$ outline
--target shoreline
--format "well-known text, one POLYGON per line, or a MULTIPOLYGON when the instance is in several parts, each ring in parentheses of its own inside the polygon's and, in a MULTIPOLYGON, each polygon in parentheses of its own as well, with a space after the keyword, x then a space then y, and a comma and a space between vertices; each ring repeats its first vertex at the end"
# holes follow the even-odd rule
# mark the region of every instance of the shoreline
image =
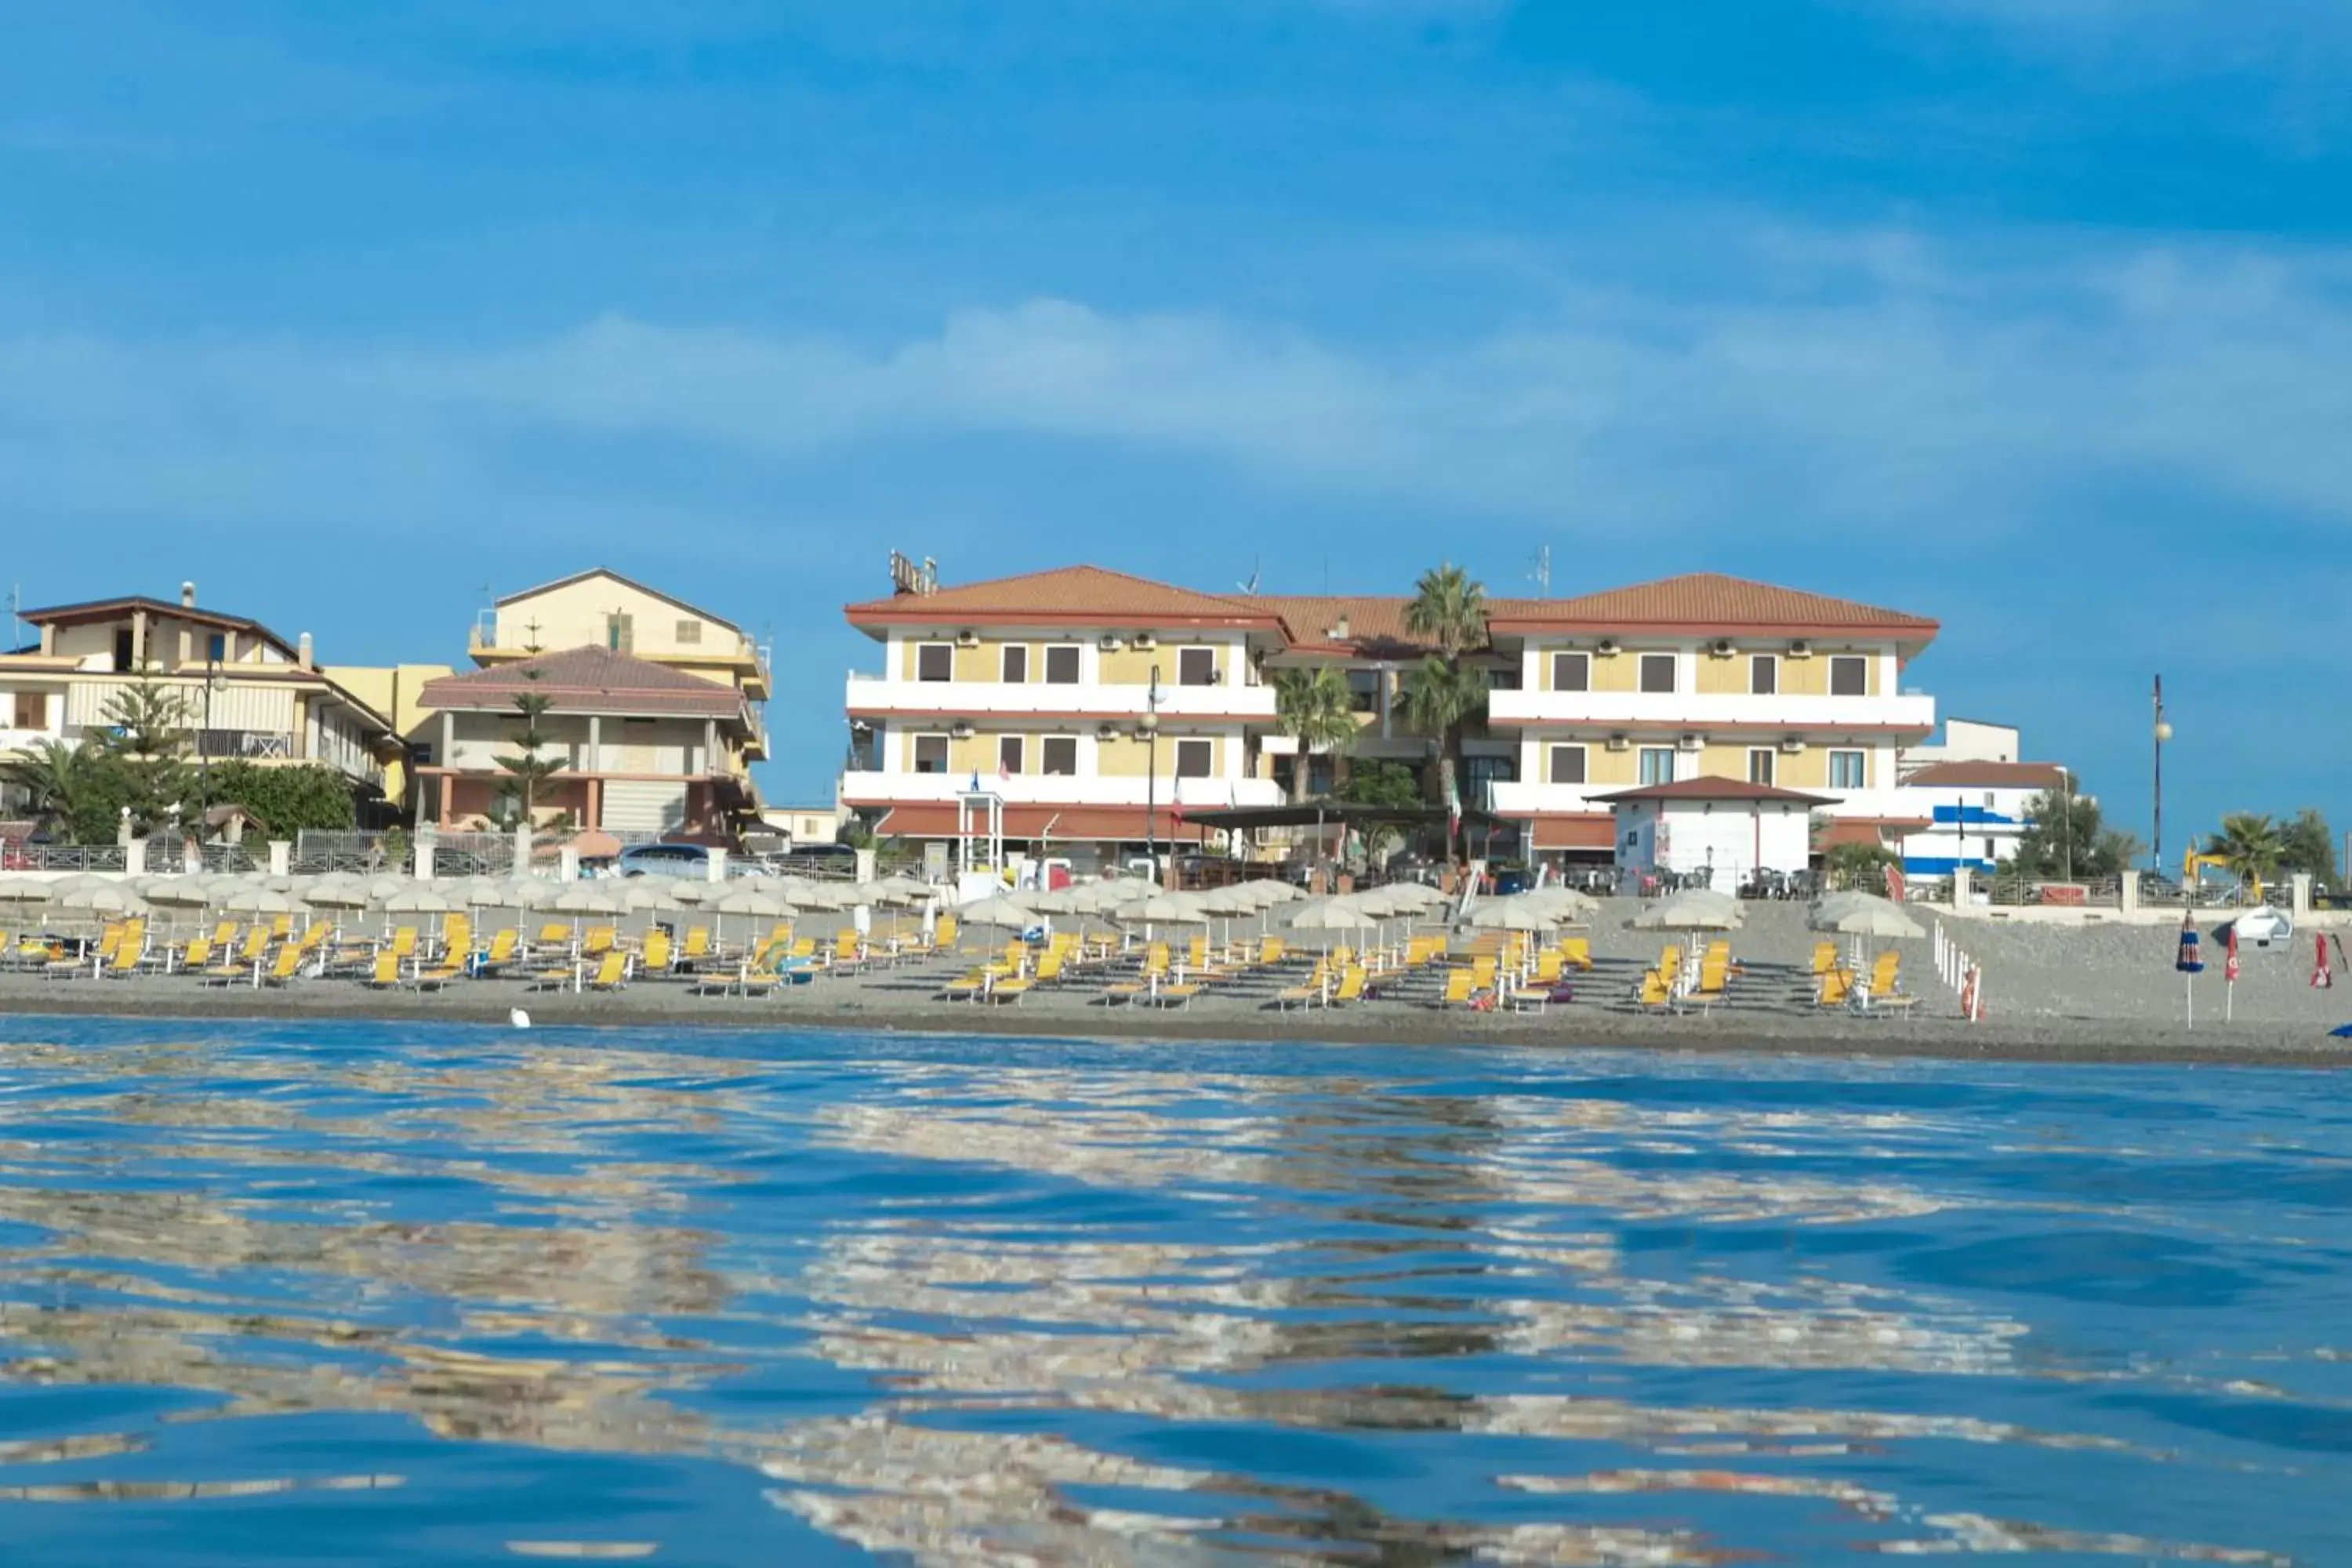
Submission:
POLYGON ((1246 1014, 1092 1008, 1080 1017, 1060 1009, 845 1003, 803 994, 751 1000, 698 998, 641 985, 619 995, 504 993, 489 995, 259 991, 149 993, 112 988, 110 983, 58 982, 33 994, 0 994, 0 1016, 215 1022, 435 1022, 507 1026, 511 1007, 523 1006, 536 1026, 872 1033, 909 1037, 987 1036, 1050 1041, 1245 1044, 1258 1042, 1441 1047, 1488 1046, 1572 1051, 1655 1051, 1675 1055, 1782 1056, 2092 1065, 2221 1066, 2352 1069, 2352 1044, 2312 1028, 2267 1023, 2213 1024, 2200 1030, 2095 1018, 2046 1017, 1967 1024, 1956 1019, 1768 1018, 1751 1015, 1655 1018, 1585 1006, 1543 1014, 1441 1015, 1425 1010, 1320 1009, 1246 1014))

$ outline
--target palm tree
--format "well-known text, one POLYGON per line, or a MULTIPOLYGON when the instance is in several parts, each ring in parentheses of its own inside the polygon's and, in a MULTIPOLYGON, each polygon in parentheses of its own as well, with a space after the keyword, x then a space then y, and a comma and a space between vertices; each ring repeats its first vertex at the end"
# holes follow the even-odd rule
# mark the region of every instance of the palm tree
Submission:
POLYGON ((70 816, 87 770, 87 760, 79 751, 60 740, 49 739, 36 743, 26 755, 0 768, 0 779, 26 793, 27 808, 36 817, 70 816))
POLYGON ((1416 595, 1404 612, 1404 626, 1412 636, 1435 647, 1449 662, 1455 662, 1465 650, 1486 645, 1487 636, 1484 588, 1463 569, 1449 563, 1423 573, 1416 583, 1416 595))
POLYGON ((1407 671, 1398 704, 1409 728, 1437 742, 1425 789, 1432 803, 1444 804, 1447 798, 1446 785, 1461 755, 1464 733, 1469 720, 1484 710, 1488 691, 1485 669, 1431 653, 1407 671))
POLYGON ((1349 684, 1337 668, 1322 667, 1283 669, 1276 679, 1276 728, 1297 740, 1298 750, 1292 782, 1292 801, 1302 802, 1307 797, 1308 753, 1318 749, 1332 755, 1338 766, 1356 742, 1360 729, 1349 684))
POLYGON ((2234 813, 2224 816, 2221 833, 2210 837, 2204 852, 2221 858, 2226 868, 2250 888, 2273 879, 2286 849, 2278 824, 2267 814, 2234 813))

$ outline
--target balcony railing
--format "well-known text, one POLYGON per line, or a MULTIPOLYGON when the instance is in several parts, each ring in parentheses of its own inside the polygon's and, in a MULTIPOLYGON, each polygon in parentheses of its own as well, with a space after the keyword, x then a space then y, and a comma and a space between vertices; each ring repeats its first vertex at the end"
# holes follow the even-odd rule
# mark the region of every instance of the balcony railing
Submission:
POLYGON ((1927 696, 1811 697, 1707 693, 1660 693, 1521 690, 1493 692, 1489 699, 1489 720, 1496 724, 1570 723, 1704 731, 1717 726, 1740 730, 1835 731, 1842 728, 1927 731, 1935 726, 1935 699, 1927 696))
MULTIPOLYGON (((962 715, 973 718, 1075 714, 1088 719, 1130 720, 1141 716, 1150 705, 1146 687, 1129 684, 956 682, 902 681, 853 673, 847 679, 846 702, 853 712, 962 715)), ((1156 710, 1163 719, 1273 720, 1276 694, 1272 687, 1231 683, 1192 686, 1162 683, 1156 710)))
MULTIPOLYGON (((1280 805, 1286 798, 1280 784, 1270 779, 1175 778, 1164 772, 1150 789, 1141 776, 1016 775, 1008 779, 982 771, 977 780, 981 792, 996 795, 1008 804, 1079 807, 1169 805, 1207 807, 1280 805)), ((948 803, 972 790, 973 777, 970 771, 951 773, 860 773, 845 776, 843 794, 858 803, 948 803)))
POLYGON ((198 757, 215 759, 290 759, 300 755, 299 738, 291 734, 270 731, 215 729, 192 731, 198 757))

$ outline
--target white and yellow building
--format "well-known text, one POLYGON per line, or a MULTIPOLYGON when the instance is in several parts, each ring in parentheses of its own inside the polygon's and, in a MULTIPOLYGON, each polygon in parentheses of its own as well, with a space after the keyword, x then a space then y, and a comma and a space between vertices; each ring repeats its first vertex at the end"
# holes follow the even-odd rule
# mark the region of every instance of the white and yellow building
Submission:
POLYGON ((37 641, 0 656, 0 758, 22 756, 47 741, 78 744, 86 734, 109 726, 108 711, 118 695, 145 675, 178 700, 193 752, 203 760, 241 760, 271 766, 321 765, 341 773, 362 798, 381 795, 386 759, 398 753, 388 718, 316 664, 309 633, 289 641, 253 619, 198 606, 194 584, 184 584, 177 602, 132 595, 22 611, 18 618, 37 631, 37 641))
MULTIPOLYGON (((1405 670, 1428 652, 1404 627, 1404 597, 1224 596, 1083 566, 943 588, 927 572, 897 571, 892 595, 847 606, 848 621, 880 645, 883 668, 848 679, 853 751, 841 797, 886 835, 931 839, 959 833, 959 797, 976 791, 1003 801, 1007 839, 1132 843, 1161 837, 1189 807, 1281 805, 1297 749, 1276 726, 1274 680, 1282 668, 1328 663, 1346 673, 1364 727, 1355 754, 1417 763, 1433 742, 1409 731, 1395 710, 1405 670)), ((1895 754, 1935 729, 1934 700, 1902 686, 1903 670, 1937 632, 1933 620, 1825 596, 1707 574, 1568 598, 1490 601, 1487 645, 1475 653, 1493 677, 1486 721, 1465 742, 1468 799, 1522 826, 1528 852, 1608 856, 1615 847, 1606 795, 1633 787, 1712 776, 1799 791, 1823 800, 1824 837, 1880 838, 1915 825, 1895 791, 1895 754)), ((1322 788, 1324 766, 1309 757, 1310 784, 1322 788)))

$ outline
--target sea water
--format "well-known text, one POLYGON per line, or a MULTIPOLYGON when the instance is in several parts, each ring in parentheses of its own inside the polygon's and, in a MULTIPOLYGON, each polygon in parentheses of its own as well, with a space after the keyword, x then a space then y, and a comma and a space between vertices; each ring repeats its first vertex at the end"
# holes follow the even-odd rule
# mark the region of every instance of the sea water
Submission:
POLYGON ((0 1056, 0 1560, 9 1564, 510 1563, 543 1559, 760 1565, 890 1560, 941 1563, 1808 1564, 1916 1553, 2028 1562, 2352 1563, 2352 1116, 2338 1076, 2272 1072, 1251 1045, 1123 1045, 833 1035, 8 1019, 0 1056))

